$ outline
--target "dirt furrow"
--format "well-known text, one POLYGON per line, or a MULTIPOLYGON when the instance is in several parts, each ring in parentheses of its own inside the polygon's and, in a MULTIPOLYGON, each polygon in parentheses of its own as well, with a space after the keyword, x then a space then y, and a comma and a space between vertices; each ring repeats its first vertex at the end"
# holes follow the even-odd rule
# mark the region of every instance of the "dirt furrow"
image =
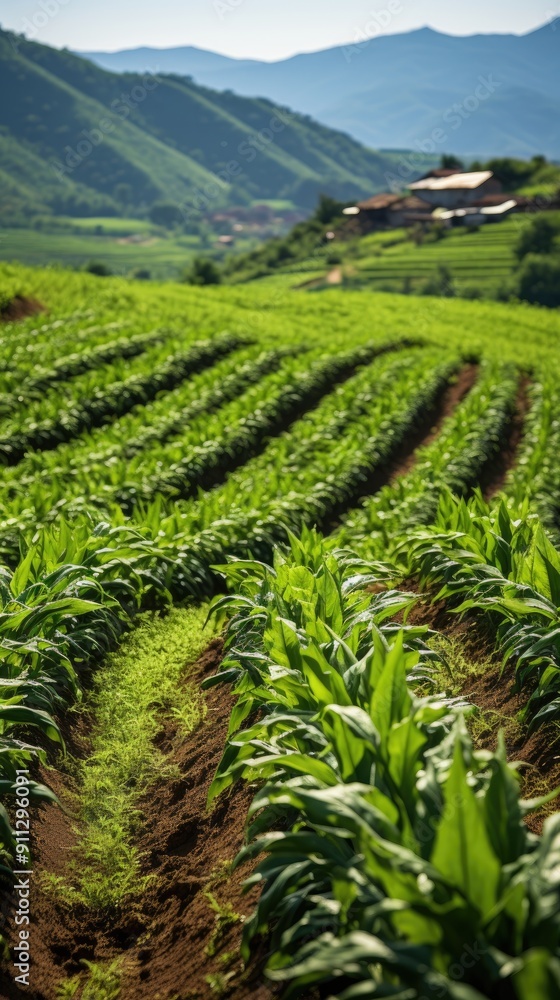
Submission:
MULTIPOLYGON (((144 893, 117 911, 99 913, 63 902, 58 894, 41 887, 42 874, 62 875, 75 843, 71 819, 54 806, 42 807, 35 818, 31 942, 33 960, 30 989, 17 987, 11 971, 0 976, 1 1000, 58 1000, 60 983, 84 972, 84 961, 108 966, 117 959, 121 972, 120 1000, 208 1000, 216 986, 227 1000, 270 1000, 276 994, 262 982, 258 969, 243 971, 239 951, 243 922, 255 904, 255 892, 244 897, 241 886, 247 871, 230 872, 230 864, 242 845, 247 814, 253 791, 245 785, 222 797, 209 815, 206 810, 206 794, 224 749, 232 701, 228 690, 220 687, 208 691, 206 720, 187 738, 180 735, 175 721, 170 720, 158 739, 158 747, 168 756, 170 779, 159 781, 139 804, 142 818, 137 844, 143 857, 143 873, 148 879, 144 893)), ((222 642, 215 639, 189 674, 189 682, 200 682, 217 671, 222 655, 222 642)), ((59 774, 56 791, 66 800, 72 787, 69 777, 59 774)))
POLYGON ((485 465, 479 478, 479 485, 487 502, 503 489, 510 470, 515 467, 519 451, 523 438, 526 418, 530 408, 529 388, 531 383, 528 376, 523 376, 520 382, 511 419, 505 433, 502 447, 499 454, 485 465))
MULTIPOLYGON (((474 612, 459 618, 444 601, 432 602, 429 594, 422 597, 407 619, 408 624, 427 625, 442 636, 443 641, 438 651, 444 654, 448 665, 448 676, 441 678, 447 695, 460 695, 479 711, 471 720, 470 726, 476 746, 481 749, 496 751, 500 729, 505 733, 509 762, 519 762, 524 798, 538 797, 560 786, 560 730, 556 724, 541 727, 534 733, 529 735, 527 727, 519 718, 527 703, 528 693, 517 694, 513 689, 514 678, 511 667, 503 668, 501 655, 496 651, 496 635, 487 616, 474 612)), ((554 801, 525 819, 532 832, 540 834, 545 819, 558 809, 554 801)), ((407 581, 401 589, 418 592, 415 582, 407 581)))
POLYGON ((320 531, 325 534, 329 534, 338 528, 343 515, 365 498, 373 496, 396 479, 410 471, 417 462, 418 452, 437 438, 445 420, 450 417, 458 405, 472 389, 478 376, 479 366, 473 362, 462 367, 453 382, 442 387, 431 404, 418 419, 415 425, 406 434, 403 441, 393 452, 389 461, 376 467, 365 480, 361 480, 359 485, 351 497, 347 497, 335 509, 330 511, 325 521, 318 525, 320 531))

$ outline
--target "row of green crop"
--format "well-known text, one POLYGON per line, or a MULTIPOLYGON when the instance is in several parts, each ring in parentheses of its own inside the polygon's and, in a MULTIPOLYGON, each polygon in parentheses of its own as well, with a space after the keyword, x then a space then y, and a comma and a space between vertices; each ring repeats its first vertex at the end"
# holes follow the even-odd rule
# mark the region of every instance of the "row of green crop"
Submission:
POLYGON ((547 1000, 560 994, 560 879, 557 862, 560 839, 560 815, 546 821, 542 839, 529 832, 523 818, 542 803, 521 800, 517 771, 508 762, 502 740, 496 753, 475 751, 464 724, 462 706, 417 693, 416 682, 430 677, 425 628, 398 627, 387 620, 414 604, 415 597, 393 591, 371 597, 372 577, 356 573, 354 562, 326 548, 319 535, 304 533, 300 542, 293 536, 289 553, 276 552, 273 565, 236 561, 222 568, 235 594, 218 602, 216 611, 230 616, 226 659, 213 683, 233 682, 235 698, 226 750, 210 792, 210 802, 237 779, 260 785, 249 812, 248 841, 237 862, 260 862, 246 883, 262 890, 255 912, 244 928, 243 956, 247 959, 255 937, 267 939, 268 977, 286 987, 285 998, 306 997, 313 988, 337 1000, 452 998, 456 1000, 547 1000))
MULTIPOLYGON (((4 470, 2 478, 2 500, 12 512, 19 509, 15 501, 20 498, 22 510, 32 506, 35 493, 46 500, 51 509, 63 498, 101 496, 105 490, 109 499, 116 486, 127 480, 127 471, 136 456, 153 455, 164 468, 166 444, 189 436, 194 425, 205 425, 210 415, 239 397, 246 389, 280 368, 285 360, 297 352, 279 349, 264 352, 257 346, 232 351, 212 366, 193 376, 170 392, 157 396, 153 403, 135 408, 108 426, 103 426, 45 453, 30 453, 18 465, 4 470)), ((41 502, 35 509, 39 520, 44 513, 41 502)))
MULTIPOLYGON (((351 351, 322 360, 316 356, 314 362, 303 367, 301 363, 284 365, 279 373, 264 379, 238 399, 221 409, 212 420, 190 426, 188 435, 153 453, 142 453, 123 470, 128 482, 117 490, 115 497, 119 505, 130 511, 138 500, 149 501, 158 495, 193 496, 199 488, 207 490, 217 483, 223 482, 226 475, 262 451, 267 440, 284 431, 303 413, 308 411, 339 382, 354 374, 358 368, 375 357, 377 350, 374 346, 351 351)), ((387 371, 398 377, 400 361, 394 362, 390 356, 369 369, 368 381, 380 380, 387 371)))
MULTIPOLYGON (((143 408, 138 414, 143 431, 135 439, 121 440, 120 456, 113 447, 93 456, 95 461, 83 461, 84 448, 79 449, 80 460, 66 447, 64 458, 71 456, 72 466, 66 469, 60 465, 60 454, 49 483, 52 505, 62 497, 82 497, 105 505, 117 502, 127 510, 139 499, 148 500, 158 493, 187 495, 198 487, 208 486, 208 476, 218 474, 222 477, 239 461, 244 461, 267 437, 275 434, 332 389, 338 382, 375 357, 379 349, 371 346, 323 358, 318 351, 293 356, 293 351, 272 351, 261 354, 244 366, 236 355, 237 363, 230 377, 223 382, 211 381, 206 397, 195 399, 189 408, 178 416, 166 409, 164 418, 154 425, 143 408)), ((25 495, 37 485, 44 496, 44 467, 40 467, 33 479, 21 474, 21 467, 12 470, 3 482, 15 492, 25 495)), ((10 508, 9 491, 5 497, 10 508)))
MULTIPOLYGON (((246 347, 240 346, 216 361, 212 366, 190 376, 173 389, 156 395, 153 399, 133 408, 107 424, 85 430, 78 437, 62 443, 50 451, 30 452, 15 466, 2 470, 2 481, 6 487, 15 488, 19 483, 30 487, 39 474, 48 484, 55 484, 59 476, 70 476, 81 470, 104 463, 109 467, 115 459, 130 458, 157 440, 164 441, 180 432, 190 419, 221 404, 221 390, 226 400, 232 384, 232 376, 246 372, 247 366, 266 353, 258 343, 246 347)), ((297 352, 296 348, 275 348, 279 357, 297 352)))
MULTIPOLYGON (((3 517, 0 533, 5 558, 13 562, 18 532, 55 519, 63 509, 66 513, 90 507, 107 510, 118 501, 124 507, 132 506, 132 500, 174 490, 185 494, 208 481, 209 477, 224 479, 227 469, 247 460, 250 454, 262 449, 267 438, 331 392, 336 382, 347 377, 387 348, 374 345, 320 359, 321 352, 307 352, 300 358, 292 352, 267 352, 259 357, 254 348, 240 352, 190 383, 189 393, 181 392, 182 401, 189 397, 192 405, 178 414, 165 412, 165 395, 158 410, 159 418, 150 424, 153 410, 139 409, 135 423, 143 429, 139 437, 131 437, 131 416, 108 429, 109 448, 102 448, 103 432, 99 433, 88 464, 87 444, 65 445, 51 453, 35 454, 4 473, 1 497, 3 517), (214 404, 225 403, 209 418, 206 411, 214 404), (160 443, 162 437, 175 430, 170 443, 160 443), (248 385, 246 392, 236 399, 236 391, 248 385), (224 380, 219 377, 238 363, 224 380), (209 386, 205 393, 200 391, 203 384, 209 386), (120 448, 114 445, 115 438, 120 440, 120 448), (126 458, 130 446, 134 454, 126 458), (244 367, 243 358, 251 358, 244 367)), ((382 358, 366 379, 372 380, 394 364, 390 356, 386 362, 382 358)))
POLYGON ((557 459, 560 432, 557 383, 550 378, 529 385, 530 408, 525 420, 523 438, 500 497, 486 505, 478 494, 468 503, 457 499, 476 483, 482 464, 495 456, 512 414, 518 378, 511 366, 485 365, 478 383, 429 447, 420 452, 412 472, 383 489, 359 511, 350 515, 336 536, 337 543, 354 547, 365 563, 393 555, 397 564, 396 575, 419 576, 422 587, 441 587, 436 596, 460 605, 460 611, 477 609, 493 624, 505 662, 514 666, 514 689, 522 694, 527 703, 523 713, 530 728, 560 719, 560 558, 550 539, 558 542, 559 482, 557 459))
POLYGON ((275 541, 284 538, 287 527, 298 532, 303 525, 327 521, 342 507, 351 505, 366 488, 373 471, 382 470, 422 416, 433 407, 434 400, 457 368, 458 360, 440 352, 422 351, 419 355, 399 358, 376 378, 378 362, 351 379, 293 426, 292 430, 271 441, 263 453, 231 474, 225 483, 196 500, 182 501, 166 507, 161 497, 147 508, 137 508, 132 519, 174 563, 174 586, 178 593, 201 598, 215 585, 212 564, 224 560, 228 554, 266 556, 275 541))
POLYGON ((510 472, 506 486, 507 495, 519 506, 528 496, 532 504, 556 544, 560 544, 560 465, 557 458, 560 453, 560 379, 548 373, 539 381, 533 382, 528 391, 530 408, 524 422, 522 447, 516 464, 510 472))
POLYGON ((476 484, 484 468, 497 458, 514 412, 519 375, 513 364, 483 362, 474 387, 445 423, 435 440, 417 452, 412 470, 387 486, 346 519, 338 537, 340 543, 359 547, 360 551, 382 553, 389 539, 416 524, 428 523, 436 514, 439 497, 446 487, 460 495, 476 484))
POLYGON ((3 372, 0 384, 3 394, 0 398, 0 414, 5 415, 10 414, 26 405, 30 400, 39 399, 56 383, 65 382, 81 374, 98 369, 118 359, 129 359, 140 355, 148 348, 162 339, 162 335, 157 333, 148 333, 113 341, 79 352, 74 352, 67 356, 58 359, 52 368, 40 368, 35 365, 30 374, 24 375, 21 368, 14 372, 3 372))
POLYGON ((48 366, 54 366, 65 353, 73 354, 80 350, 87 351, 111 342, 125 333, 129 323, 121 320, 103 323, 98 323, 94 312, 82 310, 38 326, 30 326, 30 320, 18 325, 13 324, 3 327, 0 337, 0 358, 4 372, 10 377, 26 377, 32 375, 35 369, 41 370, 48 366))
MULTIPOLYGON (((137 507, 131 523, 117 510, 111 510, 108 524, 96 525, 97 512, 87 512, 67 525, 62 519, 42 532, 13 578, 6 574, 3 600, 6 643, 1 651, 11 678, 11 696, 19 697, 19 680, 27 679, 30 662, 37 685, 25 690, 21 707, 37 711, 36 695, 41 690, 53 692, 43 648, 79 666, 102 651, 104 642, 115 638, 138 606, 167 599, 171 593, 182 596, 208 594, 216 579, 211 567, 231 554, 267 556, 275 540, 285 538, 286 529, 328 520, 341 506, 351 505, 367 489, 371 472, 383 466, 429 408, 459 362, 455 355, 428 349, 379 360, 358 372, 258 456, 230 476, 227 483, 198 500, 166 507, 161 498, 147 508, 137 507), (57 601, 81 601, 97 594, 99 607, 61 605, 61 617, 54 619, 46 607, 54 578, 58 584, 57 601), (35 601, 35 633, 17 617, 35 601)), ((308 406, 333 385, 320 387, 319 371, 315 367, 303 403, 308 406)), ((487 420, 485 446, 493 443, 491 431, 500 407, 487 420)), ((39 471, 48 454, 27 459, 39 471)), ((223 428, 226 409, 218 412, 216 428, 223 428)), ((8 725, 4 735, 6 749, 14 738, 8 725)), ((160 430, 165 426, 165 403, 162 399, 160 430)), ((115 439, 108 434, 108 448, 115 447, 115 439)), ((246 456, 247 448, 239 452, 239 462, 246 456)), ((104 449, 102 432, 96 441, 104 449)), ((40 473, 34 487, 40 490, 40 473)))
POLYGON ((211 340, 195 342, 187 349, 183 349, 184 342, 181 338, 165 340, 131 363, 124 359, 107 366, 101 371, 78 377, 58 391, 53 391, 38 401, 28 403, 11 421, 7 421, 1 426, 0 455, 6 464, 16 464, 31 449, 40 450, 54 448, 61 441, 69 440, 86 429, 103 424, 179 384, 191 374, 199 371, 243 342, 236 336, 225 334, 211 340))
POLYGON ((505 498, 493 506, 486 505, 479 494, 467 502, 445 493, 441 497, 436 519, 432 525, 410 533, 405 543, 395 536, 391 548, 400 572, 418 575, 422 587, 438 588, 437 597, 449 601, 459 613, 475 610, 487 616, 496 626, 498 646, 506 662, 514 667, 514 688, 522 693, 527 702, 523 712, 531 730, 543 723, 560 720, 560 554, 551 542, 537 516, 531 513, 527 500, 521 507, 511 506, 505 498))

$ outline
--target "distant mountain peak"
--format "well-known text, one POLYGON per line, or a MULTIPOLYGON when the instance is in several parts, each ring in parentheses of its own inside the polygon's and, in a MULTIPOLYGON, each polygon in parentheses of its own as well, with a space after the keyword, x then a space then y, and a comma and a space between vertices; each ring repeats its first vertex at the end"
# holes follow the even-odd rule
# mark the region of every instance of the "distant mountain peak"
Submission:
MULTIPOLYGON (((526 34, 503 33, 449 36, 428 24, 414 30, 390 34, 380 33, 356 42, 273 61, 239 60, 199 51, 161 50, 153 60, 159 72, 191 76, 196 82, 216 90, 229 90, 247 97, 263 97, 306 114, 353 137, 370 148, 407 148, 430 152, 437 157, 448 151, 474 160, 499 155, 524 157, 541 153, 553 159, 560 157, 560 138, 557 126, 560 115, 560 61, 558 57, 560 17, 554 16, 542 27, 526 34)), ((132 53, 90 58, 112 71, 141 70, 147 59, 132 53)), ((406 165, 396 163, 395 174, 406 171, 406 165)))

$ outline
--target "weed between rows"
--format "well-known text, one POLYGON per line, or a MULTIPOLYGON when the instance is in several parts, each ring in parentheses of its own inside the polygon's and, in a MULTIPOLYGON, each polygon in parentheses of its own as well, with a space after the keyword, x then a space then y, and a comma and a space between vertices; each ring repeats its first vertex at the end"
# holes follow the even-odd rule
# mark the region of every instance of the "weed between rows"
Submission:
POLYGON ((86 976, 78 975, 60 984, 57 993, 57 1000, 99 1000, 118 1000, 121 990, 122 962, 118 959, 106 967, 83 960, 86 971, 86 976))
POLYGON ((87 759, 74 762, 78 787, 78 840, 74 856, 64 877, 45 874, 45 883, 69 903, 80 903, 92 909, 109 909, 120 904, 125 897, 141 892, 146 885, 146 877, 141 875, 141 858, 132 840, 142 818, 136 804, 154 782, 175 777, 175 769, 154 743, 165 717, 174 719, 183 735, 191 732, 204 715, 204 702, 198 689, 188 682, 188 664, 192 664, 205 648, 213 633, 210 626, 204 630, 207 606, 194 608, 175 608, 163 616, 155 613, 142 614, 138 627, 125 639, 119 651, 109 656, 103 669, 99 671, 87 707, 95 719, 91 736, 91 753, 87 759))

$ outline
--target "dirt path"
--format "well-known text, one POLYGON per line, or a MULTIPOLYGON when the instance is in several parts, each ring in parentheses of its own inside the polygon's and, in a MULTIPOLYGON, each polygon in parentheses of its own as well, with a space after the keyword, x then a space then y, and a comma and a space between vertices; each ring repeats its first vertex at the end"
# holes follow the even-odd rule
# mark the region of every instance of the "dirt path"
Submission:
POLYGON ((343 273, 341 267, 336 267, 328 273, 327 278, 327 284, 332 285, 338 285, 342 283, 343 279, 343 273))
MULTIPOLYGON (((151 879, 143 896, 118 912, 94 914, 83 907, 71 907, 40 887, 39 873, 62 874, 75 842, 71 820, 55 807, 42 808, 35 822, 31 949, 34 961, 30 989, 16 987, 11 975, 0 977, 0 999, 13 1000, 30 996, 34 1000, 57 1000, 59 982, 83 971, 82 960, 104 964, 120 958, 122 966, 121 1000, 206 1000, 213 995, 207 976, 223 984, 226 1000, 270 1000, 275 994, 253 973, 244 973, 238 956, 244 917, 252 911, 256 895, 242 896, 241 884, 247 872, 228 873, 227 867, 242 845, 247 814, 253 791, 246 786, 222 797, 210 815, 205 811, 208 788, 224 748, 232 700, 227 688, 217 687, 207 693, 207 719, 188 738, 179 737, 175 723, 170 721, 158 742, 176 771, 171 780, 159 782, 140 805, 144 818, 137 843, 143 855, 143 873, 151 879), (221 921, 205 893, 210 892, 222 915, 221 921)), ((216 672, 222 653, 221 640, 214 640, 189 675, 189 681, 199 682, 216 672)), ((62 793, 72 784, 60 774, 58 791, 62 793)))

